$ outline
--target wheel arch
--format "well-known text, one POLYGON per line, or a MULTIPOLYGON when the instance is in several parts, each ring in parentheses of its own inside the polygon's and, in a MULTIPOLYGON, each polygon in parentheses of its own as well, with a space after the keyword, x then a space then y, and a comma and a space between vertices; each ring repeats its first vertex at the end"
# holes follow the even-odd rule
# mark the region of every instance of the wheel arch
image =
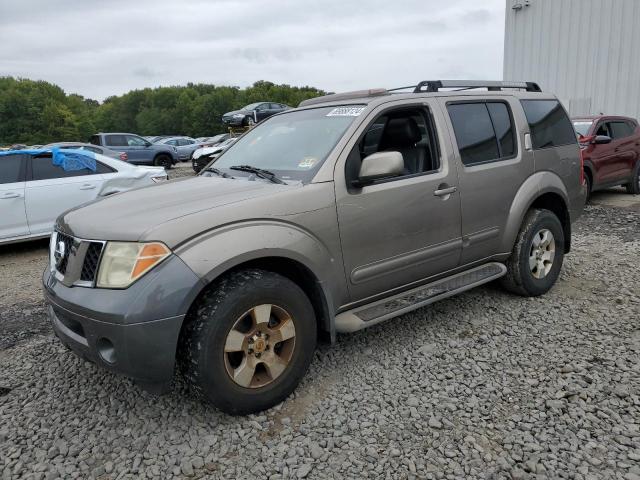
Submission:
POLYGON ((503 238, 502 250, 509 253, 513 248, 516 238, 526 214, 531 208, 538 208, 550 210, 557 216, 562 225, 564 233, 564 247, 565 253, 569 253, 571 248, 571 217, 569 209, 569 197, 566 187, 559 176, 549 171, 538 172, 527 179, 521 186, 515 196, 510 208, 507 224, 503 238))

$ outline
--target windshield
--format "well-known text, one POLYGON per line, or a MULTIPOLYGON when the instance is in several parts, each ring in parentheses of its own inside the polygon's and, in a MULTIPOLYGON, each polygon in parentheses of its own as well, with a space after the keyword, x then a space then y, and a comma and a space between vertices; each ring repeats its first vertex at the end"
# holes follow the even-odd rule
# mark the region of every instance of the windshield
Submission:
POLYGON ((581 120, 579 121, 575 121, 573 122, 573 126, 578 136, 587 136, 589 130, 593 123, 593 121, 585 121, 581 120))
POLYGON ((258 106, 262 104, 262 102, 257 102, 259 103, 254 103, 247 105, 240 110, 252 110, 256 108, 258 106))
MULTIPOLYGON (((228 169, 232 166, 248 165, 273 172, 280 178, 286 180, 310 181, 356 116, 360 115, 364 109, 363 105, 347 107, 328 107, 290 112, 271 117, 238 139, 236 143, 216 160, 214 166, 219 169, 228 169)), ((245 175, 232 170, 233 175, 245 175)))

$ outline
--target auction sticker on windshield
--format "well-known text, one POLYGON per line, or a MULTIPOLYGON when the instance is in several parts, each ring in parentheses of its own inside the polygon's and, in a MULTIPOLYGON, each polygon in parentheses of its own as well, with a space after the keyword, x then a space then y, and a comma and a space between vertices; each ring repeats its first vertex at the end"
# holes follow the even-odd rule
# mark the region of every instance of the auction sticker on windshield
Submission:
POLYGON ((365 109, 367 107, 338 107, 331 110, 326 116, 333 116, 354 117, 359 116, 365 109))

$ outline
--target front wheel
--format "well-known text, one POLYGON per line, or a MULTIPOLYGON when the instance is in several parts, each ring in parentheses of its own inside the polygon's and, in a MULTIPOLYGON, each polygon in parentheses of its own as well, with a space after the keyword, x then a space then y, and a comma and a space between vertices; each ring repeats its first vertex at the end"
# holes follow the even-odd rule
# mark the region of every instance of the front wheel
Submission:
POLYGON ((311 363, 316 344, 316 323, 313 309, 305 293, 294 282, 278 274, 257 269, 235 272, 225 277, 213 288, 204 294, 190 314, 185 329, 181 335, 179 356, 184 377, 195 394, 208 400, 219 409, 231 414, 246 414, 260 411, 280 403, 295 389, 311 363))
POLYGON ((162 154, 157 156, 154 160, 154 166, 161 166, 168 170, 172 168, 173 163, 171 158, 167 155, 162 154))
POLYGON ((640 194, 640 160, 638 160, 632 174, 631 181, 625 185, 628 193, 635 195, 640 194))
POLYGON ((511 255, 506 263, 507 273, 501 280, 503 287, 509 291, 524 296, 538 296, 547 292, 555 283, 558 277, 562 266, 564 254, 564 230, 557 216, 552 211, 541 209, 535 209, 529 211, 525 217, 511 255))

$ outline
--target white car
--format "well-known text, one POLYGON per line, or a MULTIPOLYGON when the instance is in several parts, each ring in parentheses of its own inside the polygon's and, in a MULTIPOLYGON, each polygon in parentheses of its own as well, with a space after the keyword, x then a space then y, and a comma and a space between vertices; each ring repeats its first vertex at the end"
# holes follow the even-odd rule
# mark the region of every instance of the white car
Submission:
POLYGON ((201 171, 208 163, 216 158, 236 141, 237 141, 239 137, 233 137, 211 147, 206 147, 195 150, 192 156, 192 168, 197 173, 201 171))
POLYGON ((95 160, 95 171, 89 168, 70 170, 54 163, 54 149, 11 151, 0 153, 0 244, 46 237, 50 235, 56 218, 65 211, 101 197, 167 180, 167 174, 163 167, 137 166, 112 158, 79 150, 69 150, 59 151, 65 154, 73 152, 95 160))

